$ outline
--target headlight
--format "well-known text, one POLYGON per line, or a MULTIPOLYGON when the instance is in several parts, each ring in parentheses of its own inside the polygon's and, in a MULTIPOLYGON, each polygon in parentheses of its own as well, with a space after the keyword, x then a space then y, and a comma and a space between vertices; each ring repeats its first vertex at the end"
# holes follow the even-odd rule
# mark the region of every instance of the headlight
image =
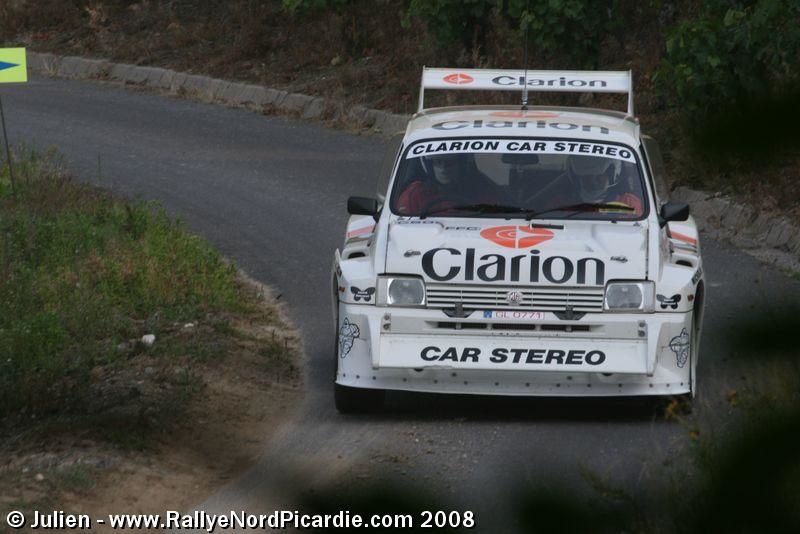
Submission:
POLYGON ((604 308, 607 311, 618 312, 635 312, 650 313, 654 311, 654 286, 653 282, 613 282, 606 285, 604 308))
POLYGON ((386 306, 425 306, 425 288, 423 280, 417 277, 387 276, 378 278, 376 304, 386 306))

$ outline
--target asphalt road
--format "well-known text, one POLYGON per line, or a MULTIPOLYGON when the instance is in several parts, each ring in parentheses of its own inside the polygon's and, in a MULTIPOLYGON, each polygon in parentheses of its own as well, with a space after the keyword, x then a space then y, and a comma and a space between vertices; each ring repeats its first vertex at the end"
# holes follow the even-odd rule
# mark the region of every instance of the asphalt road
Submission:
MULTIPOLYGON (((184 218, 192 230, 205 236, 255 278, 277 288, 303 336, 308 394, 293 423, 283 428, 254 467, 197 507, 212 510, 270 511, 291 502, 292 491, 310 492, 332 483, 334 488, 358 488, 384 476, 419 489, 456 507, 471 507, 496 522, 509 507, 517 484, 565 485, 575 492, 592 492, 582 472, 591 471, 616 486, 634 493, 655 491, 670 465, 686 463, 687 429, 679 423, 668 422, 636 404, 582 400, 574 402, 521 399, 391 394, 384 414, 340 417, 332 403, 333 332, 329 292, 329 276, 332 254, 341 241, 346 220, 346 200, 349 195, 373 195, 384 144, 380 139, 357 136, 306 123, 89 83, 34 78, 26 86, 0 87, 12 144, 22 140, 40 147, 57 144, 76 175, 128 196, 161 201, 169 211, 184 218)), ((739 378, 731 368, 725 347, 726 325, 730 318, 762 314, 800 297, 799 283, 722 244, 707 239, 702 242, 709 285, 702 358, 698 366, 703 405, 714 405, 739 378)))

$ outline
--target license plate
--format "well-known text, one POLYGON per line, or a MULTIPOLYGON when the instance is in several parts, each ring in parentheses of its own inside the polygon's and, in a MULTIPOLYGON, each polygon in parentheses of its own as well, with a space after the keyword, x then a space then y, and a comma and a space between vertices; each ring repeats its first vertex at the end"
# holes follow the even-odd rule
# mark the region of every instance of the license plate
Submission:
POLYGON ((545 320, 545 312, 536 311, 504 310, 485 310, 483 313, 483 318, 497 320, 526 320, 530 321, 545 320))

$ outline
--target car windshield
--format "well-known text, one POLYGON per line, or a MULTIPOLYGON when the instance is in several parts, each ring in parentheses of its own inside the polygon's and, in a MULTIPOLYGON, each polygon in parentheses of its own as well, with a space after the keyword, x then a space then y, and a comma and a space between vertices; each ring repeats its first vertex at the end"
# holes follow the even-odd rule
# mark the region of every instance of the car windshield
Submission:
POLYGON ((403 154, 394 183, 390 204, 391 211, 398 215, 424 218, 428 216, 534 218, 561 218, 623 220, 643 219, 647 212, 642 178, 634 151, 626 146, 587 140, 519 139, 455 139, 421 140, 409 146, 403 154))

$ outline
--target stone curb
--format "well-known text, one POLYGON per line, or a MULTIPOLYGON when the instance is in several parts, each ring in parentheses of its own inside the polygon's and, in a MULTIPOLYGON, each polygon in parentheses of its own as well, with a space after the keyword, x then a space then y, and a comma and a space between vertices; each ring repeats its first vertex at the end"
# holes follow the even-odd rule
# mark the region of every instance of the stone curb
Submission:
POLYGON ((288 113, 309 120, 335 119, 345 120, 358 126, 372 129, 376 133, 391 134, 405 129, 410 116, 360 108, 355 114, 328 99, 274 89, 259 85, 235 82, 179 72, 158 67, 140 66, 72 56, 58 56, 53 54, 28 51, 28 65, 31 70, 49 76, 74 79, 104 79, 125 84, 149 87, 192 98, 209 103, 219 103, 262 111, 276 111, 288 113))
POLYGON ((725 240, 748 253, 764 261, 794 272, 800 272, 800 227, 788 218, 763 212, 751 206, 739 203, 721 194, 695 190, 687 187, 677 187, 672 193, 671 198, 690 204, 693 215, 701 231, 712 238, 725 240))
MULTIPOLYGON (((292 93, 259 85, 243 83, 184 73, 162 68, 131 65, 78 57, 28 51, 28 65, 31 70, 49 76, 77 79, 105 79, 132 85, 149 87, 211 103, 218 103, 262 111, 281 111, 309 120, 333 119, 368 128, 377 133, 390 134, 404 130, 411 116, 371 109, 357 105, 346 108, 331 100, 298 93, 292 93)), ((728 240, 738 247, 762 260, 796 272, 800 272, 800 228, 787 218, 772 216, 718 194, 679 187, 673 192, 673 198, 690 204, 699 228, 713 238, 728 240)))

